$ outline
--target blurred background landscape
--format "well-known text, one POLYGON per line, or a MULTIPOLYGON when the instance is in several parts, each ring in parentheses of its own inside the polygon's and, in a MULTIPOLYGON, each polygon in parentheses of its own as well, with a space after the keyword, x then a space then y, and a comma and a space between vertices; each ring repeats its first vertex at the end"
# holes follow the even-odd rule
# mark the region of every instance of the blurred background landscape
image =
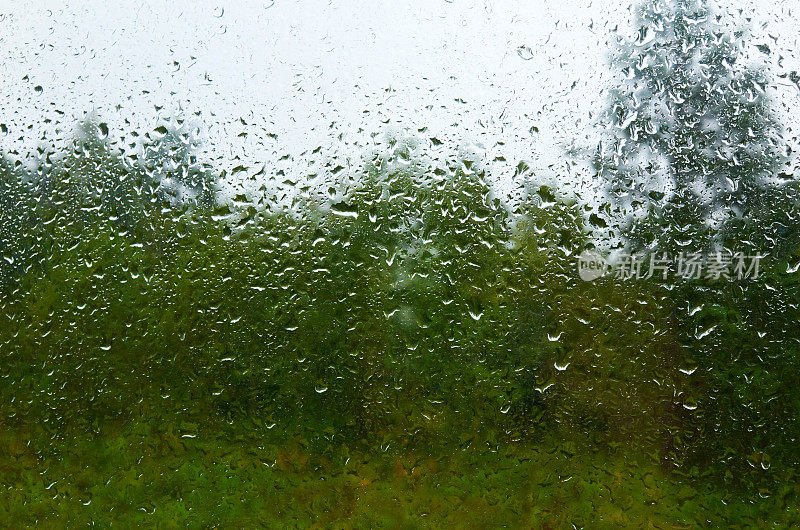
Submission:
POLYGON ((125 6, 112 17, 100 16, 103 5, 1 10, 4 96, 0 116, 0 516, 5 525, 440 527, 786 527, 798 524, 800 329, 798 323, 800 252, 796 117, 800 78, 790 3, 733 5, 681 0, 663 0, 623 6, 561 4, 517 9, 510 5, 434 3, 411 17, 400 4, 334 6, 263 2, 246 6, 125 6), (763 256, 759 278, 604 278, 581 281, 577 258, 588 249, 614 262, 621 254, 731 256, 738 252, 763 256))

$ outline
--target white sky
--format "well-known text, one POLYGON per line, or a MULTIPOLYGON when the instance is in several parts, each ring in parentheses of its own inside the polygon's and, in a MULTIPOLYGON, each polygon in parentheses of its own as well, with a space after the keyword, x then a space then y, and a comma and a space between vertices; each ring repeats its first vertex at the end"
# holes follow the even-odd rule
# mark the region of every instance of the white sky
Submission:
MULTIPOLYGON (((376 133, 406 129, 424 138, 434 136, 444 142, 443 148, 471 147, 485 154, 497 183, 507 183, 520 159, 528 161, 540 177, 584 186, 590 176, 579 168, 567 170, 564 144, 587 136, 593 110, 602 108, 608 41, 615 26, 627 32, 631 14, 628 4, 613 1, 547 0, 520 2, 505 0, 344 0, 339 2, 272 0, 223 2, 159 1, 125 2, 82 1, 76 2, 0 0, 0 121, 9 131, 0 135, 0 149, 23 156, 41 142, 58 144, 68 138, 86 111, 94 111, 110 126, 112 137, 122 145, 133 140, 129 133, 150 131, 178 112, 197 121, 205 138, 205 157, 221 169, 248 166, 239 179, 265 168, 266 176, 282 168, 298 177, 332 157, 357 158, 376 142, 376 133)), ((740 17, 752 16, 756 43, 769 42, 778 73, 799 70, 796 22, 800 0, 730 2, 745 9, 740 17)), ((788 83, 775 87, 791 121, 797 124, 798 88, 788 83)))

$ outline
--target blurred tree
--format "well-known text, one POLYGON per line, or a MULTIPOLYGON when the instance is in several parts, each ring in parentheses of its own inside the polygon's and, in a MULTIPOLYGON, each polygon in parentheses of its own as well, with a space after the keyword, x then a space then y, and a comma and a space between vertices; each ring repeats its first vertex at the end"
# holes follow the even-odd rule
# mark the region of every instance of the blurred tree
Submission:
POLYGON ((34 205, 34 187, 30 173, 19 163, 8 158, 5 154, 0 152, 0 290, 13 284, 23 270, 29 267, 35 260, 33 254, 35 250, 34 242, 31 238, 32 213, 34 205))
POLYGON ((187 204, 208 207, 213 204, 216 178, 209 165, 198 160, 197 151, 200 146, 197 129, 182 119, 176 119, 165 125, 161 125, 145 135, 144 154, 138 166, 148 175, 151 181, 158 186, 162 197, 174 205, 183 205, 187 204))
MULTIPOLYGON (((794 283, 779 269, 795 253, 800 237, 791 227, 799 221, 797 182, 782 173, 786 150, 782 127, 768 97, 768 73, 747 59, 745 32, 729 30, 702 0, 659 0, 640 4, 636 18, 637 38, 619 41, 610 65, 622 74, 605 115, 612 136, 598 147, 594 164, 607 183, 606 213, 616 217, 623 241, 632 252, 650 250, 677 258, 680 252, 726 251, 769 255, 773 266, 757 281, 738 282, 723 278, 667 285, 668 295, 662 305, 673 314, 653 319, 653 325, 670 340, 666 345, 672 361, 664 366, 665 376, 677 382, 674 402, 693 412, 674 430, 671 459, 687 467, 696 464, 734 468, 729 480, 773 480, 749 474, 756 455, 769 455, 789 467, 797 462, 798 405, 787 379, 798 375, 796 326, 785 325, 798 317, 794 283), (687 367, 691 377, 684 378, 674 373, 687 367)), ((642 285, 642 299, 653 285, 642 285)))
POLYGON ((773 229, 769 217, 783 191, 770 179, 782 165, 784 149, 781 127, 767 97, 767 72, 748 63, 745 57, 743 31, 729 31, 703 0, 657 0, 639 5, 636 17, 637 38, 630 40, 620 39, 610 65, 621 74, 621 83, 613 90, 605 118, 612 135, 598 146, 594 167, 607 179, 608 211, 616 207, 624 235, 630 246, 670 251, 705 250, 727 240, 758 238, 773 229), (746 220, 748 231, 741 231, 746 220))

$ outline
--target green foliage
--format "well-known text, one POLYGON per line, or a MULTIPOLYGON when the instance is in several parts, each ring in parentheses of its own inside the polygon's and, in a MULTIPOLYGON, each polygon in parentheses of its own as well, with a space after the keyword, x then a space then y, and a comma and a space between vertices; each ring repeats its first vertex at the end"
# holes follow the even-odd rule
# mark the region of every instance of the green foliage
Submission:
POLYGON ((462 160, 428 170, 369 167, 360 174, 328 178, 329 200, 305 202, 295 210, 177 201, 163 195, 155 169, 128 163, 103 140, 88 136, 34 177, 8 162, 3 167, 6 211, 24 212, 25 233, 12 227, 10 214, 3 217, 4 251, 14 263, 0 306, 0 507, 0 520, 10 526, 103 524, 185 526, 424 526, 695 525, 726 520, 749 526, 796 522, 797 402, 792 383, 798 372, 796 332, 784 325, 797 315, 796 277, 775 268, 758 284, 700 282, 678 288, 653 281, 631 284, 609 278, 590 283, 578 281, 574 257, 589 243, 581 210, 546 187, 522 186, 519 203, 508 205, 496 198, 481 168, 462 160))
POLYGON ((704 0, 659 0, 640 3, 635 20, 636 38, 621 39, 612 56, 611 67, 620 74, 619 84, 612 92, 603 123, 612 132, 600 144, 594 158, 597 172, 605 178, 609 201, 624 214, 614 222, 620 224, 627 244, 635 248, 655 248, 676 254, 680 250, 704 251, 727 241, 739 242, 754 239, 764 251, 764 241, 776 237, 776 217, 788 214, 788 203, 782 198, 786 190, 775 186, 771 179, 782 168, 786 147, 782 129, 765 88, 769 82, 765 71, 745 61, 746 44, 740 31, 730 32, 704 0))

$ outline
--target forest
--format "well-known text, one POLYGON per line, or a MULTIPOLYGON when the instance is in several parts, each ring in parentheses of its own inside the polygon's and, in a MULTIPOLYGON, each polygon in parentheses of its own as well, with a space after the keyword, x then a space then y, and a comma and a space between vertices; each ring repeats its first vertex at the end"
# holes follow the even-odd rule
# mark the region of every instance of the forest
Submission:
POLYGON ((800 393, 800 313, 800 204, 795 176, 782 173, 792 145, 766 91, 768 74, 741 61, 739 36, 725 33, 693 2, 667 2, 671 10, 640 9, 640 42, 621 42, 610 65, 625 74, 609 97, 603 140, 585 150, 606 193, 596 208, 546 184, 521 160, 511 194, 498 194, 484 162, 423 135, 399 138, 347 166, 331 159, 313 186, 301 186, 303 175, 276 175, 253 196, 219 197, 227 172, 201 159, 190 125, 181 119, 155 124, 132 155, 100 116, 86 115, 67 146, 40 147, 33 157, 0 154, 0 521, 6 526, 116 524, 124 526, 513 527, 694 527, 698 526, 787 527, 800 524, 800 393), (579 278, 577 257, 587 249, 607 257, 617 249, 642 255, 740 253, 764 255, 758 278, 579 278))

